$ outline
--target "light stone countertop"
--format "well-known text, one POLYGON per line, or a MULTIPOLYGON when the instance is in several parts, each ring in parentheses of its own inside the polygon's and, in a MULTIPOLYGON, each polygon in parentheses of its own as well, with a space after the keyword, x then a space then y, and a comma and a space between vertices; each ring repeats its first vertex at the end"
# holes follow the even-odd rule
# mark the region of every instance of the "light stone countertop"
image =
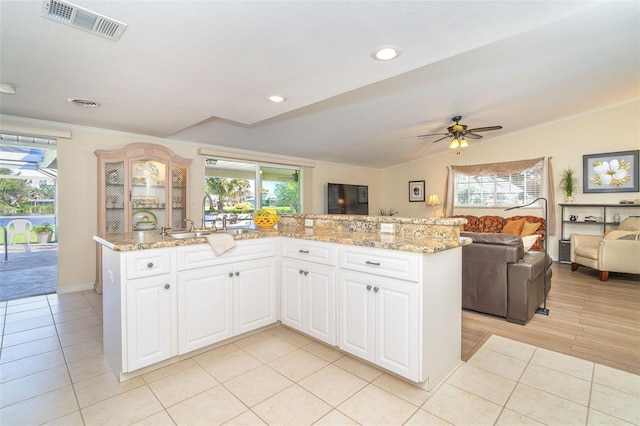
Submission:
MULTIPOLYGON (((234 240, 242 240, 258 238, 286 237, 351 245, 430 254, 471 244, 471 239, 459 237, 459 225, 466 223, 466 219, 423 219, 326 215, 288 215, 283 217, 277 229, 260 229, 259 232, 235 235, 234 240), (378 233, 379 223, 394 223, 394 233, 378 233), (304 219, 314 219, 314 227, 304 227, 304 219)), ((111 234, 104 234, 93 237, 95 241, 114 251, 129 251, 169 247, 174 247, 207 243, 206 236, 186 239, 177 239, 167 236, 162 236, 158 230, 111 234)))

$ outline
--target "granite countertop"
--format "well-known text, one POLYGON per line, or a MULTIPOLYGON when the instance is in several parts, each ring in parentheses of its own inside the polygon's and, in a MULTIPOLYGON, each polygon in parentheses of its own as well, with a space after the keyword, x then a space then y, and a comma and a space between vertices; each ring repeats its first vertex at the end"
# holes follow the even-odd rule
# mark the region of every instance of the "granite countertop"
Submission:
MULTIPOLYGON (((440 226, 432 228, 427 225, 412 233, 390 233, 351 231, 319 227, 307 228, 299 226, 288 226, 280 224, 277 229, 262 229, 257 232, 238 235, 233 236, 235 240, 277 237, 279 236, 351 245, 430 254, 466 245, 472 243, 470 238, 460 238, 458 232, 457 237, 443 236, 440 226)), ((185 239, 175 239, 168 236, 162 236, 158 230, 113 234, 102 234, 92 238, 97 242, 114 251, 129 251, 169 247, 174 247, 207 243, 207 237, 200 237, 185 239)), ((449 224, 448 221, 445 226, 457 226, 459 222, 449 224)))

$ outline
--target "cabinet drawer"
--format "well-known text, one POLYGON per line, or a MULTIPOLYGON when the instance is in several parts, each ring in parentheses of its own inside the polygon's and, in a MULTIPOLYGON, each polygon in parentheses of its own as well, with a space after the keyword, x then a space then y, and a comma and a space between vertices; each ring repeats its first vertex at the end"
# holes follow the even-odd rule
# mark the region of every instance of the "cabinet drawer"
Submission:
POLYGON ((358 247, 345 246, 339 248, 339 266, 342 268, 410 281, 418 282, 420 277, 422 255, 416 253, 381 249, 358 247))
POLYGON ((335 266, 336 264, 336 247, 330 243, 310 241, 296 239, 284 238, 281 241, 281 255, 284 257, 335 266))
POLYGON ((133 252, 125 255, 125 267, 127 279, 133 279, 158 275, 171 272, 171 254, 170 249, 151 249, 133 252))
POLYGON ((211 247, 207 244, 202 244, 179 247, 176 250, 178 271, 218 265, 234 262, 269 257, 277 255, 277 239, 273 238, 261 238, 255 239, 236 241, 236 247, 225 253, 216 257, 211 247))

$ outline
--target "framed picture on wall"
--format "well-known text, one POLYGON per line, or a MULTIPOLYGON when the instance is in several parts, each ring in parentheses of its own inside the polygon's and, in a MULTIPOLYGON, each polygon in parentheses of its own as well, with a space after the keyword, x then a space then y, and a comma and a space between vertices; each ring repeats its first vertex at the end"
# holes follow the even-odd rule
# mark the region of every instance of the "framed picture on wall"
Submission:
POLYGON ((637 192, 639 189, 639 171, 638 166, 639 154, 640 150, 634 150, 630 151, 625 151, 597 154, 583 155, 583 193, 589 193, 616 192, 637 192))
POLYGON ((368 186, 358 186, 357 189, 357 193, 358 203, 360 204, 364 204, 368 203, 368 186))
POLYGON ((425 202, 425 180, 419 181, 409 181, 409 202, 425 202))

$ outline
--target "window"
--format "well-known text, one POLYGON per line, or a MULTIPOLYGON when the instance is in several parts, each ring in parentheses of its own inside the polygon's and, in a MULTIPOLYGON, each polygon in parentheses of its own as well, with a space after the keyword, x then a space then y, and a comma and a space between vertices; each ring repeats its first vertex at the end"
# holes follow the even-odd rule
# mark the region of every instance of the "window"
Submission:
POLYGON ((206 163, 205 176, 205 191, 214 201, 214 206, 206 206, 206 215, 207 221, 221 221, 223 215, 227 215, 232 224, 245 225, 250 221, 253 211, 260 208, 273 208, 279 213, 301 213, 300 174, 300 167, 227 160, 215 160, 209 159, 206 163))
POLYGON ((477 175, 465 174, 455 171, 455 207, 507 207, 530 202, 541 196, 542 186, 543 162, 540 162, 534 166, 521 172, 509 174, 497 173, 485 175, 477 175))

